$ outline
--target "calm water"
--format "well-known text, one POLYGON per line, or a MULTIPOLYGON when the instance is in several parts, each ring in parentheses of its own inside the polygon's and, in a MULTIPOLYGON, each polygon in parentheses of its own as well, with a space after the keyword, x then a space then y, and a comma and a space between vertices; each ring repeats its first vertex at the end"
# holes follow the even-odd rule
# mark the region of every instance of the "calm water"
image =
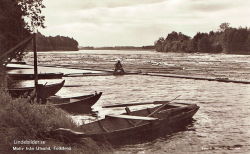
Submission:
MULTIPOLYGON (((200 106, 200 109, 194 117, 194 121, 184 130, 163 136, 152 141, 139 144, 129 145, 123 146, 115 149, 115 153, 172 153, 176 154, 207 153, 219 153, 217 154, 228 153, 232 154, 239 153, 250 153, 250 98, 250 85, 230 83, 225 83, 210 81, 200 81, 184 79, 178 79, 162 77, 156 77, 140 75, 128 75, 124 76, 111 76, 71 77, 65 78, 66 84, 83 85, 82 87, 68 88, 63 88, 58 95, 66 95, 71 93, 78 94, 87 94, 96 91, 102 91, 104 94, 93 109, 99 111, 100 116, 111 113, 120 113, 124 112, 124 108, 102 109, 101 106, 103 105, 146 102, 158 100, 170 100, 181 94, 181 97, 176 101, 180 102, 195 103, 200 106)), ((211 60, 222 59, 226 62, 230 63, 234 62, 236 66, 241 63, 247 64, 246 67, 249 67, 250 56, 224 55, 219 55, 175 54, 171 53, 171 58, 182 59, 191 59, 195 58, 197 61, 202 60, 202 62, 211 60)), ((82 51, 69 53, 70 57, 77 59, 78 55, 84 56, 93 54, 93 57, 97 57, 105 59, 104 57, 111 59, 119 58, 119 54, 123 58, 127 56, 126 61, 133 60, 133 57, 138 57, 138 53, 132 52, 129 53, 125 52, 119 53, 112 51, 106 53, 103 51, 92 51, 84 52, 82 51)), ((139 53, 141 58, 147 61, 152 57, 161 59, 169 56, 162 54, 147 51, 139 53)), ((63 56, 69 54, 65 52, 55 53, 51 52, 49 53, 40 53, 41 56, 49 61, 50 58, 63 56)), ((141 108, 145 108, 144 105, 139 107, 131 107, 131 111, 141 108)), ((249 70, 240 73, 249 74, 249 70)), ((75 119, 80 119, 84 117, 75 117, 75 119)), ((72 63, 69 60, 64 63, 72 63)), ((91 57, 89 61, 94 60, 91 57)))

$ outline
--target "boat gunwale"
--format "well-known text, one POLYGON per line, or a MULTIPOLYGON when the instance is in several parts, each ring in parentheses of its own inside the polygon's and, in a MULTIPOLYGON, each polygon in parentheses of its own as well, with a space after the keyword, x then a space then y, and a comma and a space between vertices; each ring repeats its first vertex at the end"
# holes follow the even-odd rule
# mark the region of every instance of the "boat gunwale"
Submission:
POLYGON ((72 102, 63 103, 57 104, 49 104, 46 106, 56 106, 57 107, 65 105, 73 104, 81 102, 88 99, 93 98, 101 97, 102 93, 103 92, 99 92, 99 93, 95 95, 96 94, 93 94, 90 96, 83 99, 76 99, 76 101, 72 102))

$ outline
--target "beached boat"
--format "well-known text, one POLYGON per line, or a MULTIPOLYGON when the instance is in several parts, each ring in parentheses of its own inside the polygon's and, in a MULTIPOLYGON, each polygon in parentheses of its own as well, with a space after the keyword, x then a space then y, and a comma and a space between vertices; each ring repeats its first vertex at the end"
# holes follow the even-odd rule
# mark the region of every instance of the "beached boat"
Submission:
MULTIPOLYGON (((41 98, 47 98, 56 94, 63 86, 65 82, 65 80, 61 81, 63 82, 47 85, 39 85, 38 88, 38 96, 41 98)), ((31 93, 34 89, 34 87, 24 87, 22 88, 12 88, 7 90, 10 94, 11 96, 16 98, 18 97, 25 96, 23 97, 30 95, 31 93)))
POLYGON ((98 101, 102 94, 102 92, 100 92, 98 93, 93 94, 89 95, 76 97, 71 98, 69 102, 65 103, 53 104, 51 104, 62 109, 66 111, 71 114, 83 114, 90 113, 92 109, 90 108, 98 101))
POLYGON ((200 107, 195 104, 177 103, 171 104, 167 104, 170 102, 166 100, 166 104, 152 108, 149 108, 131 112, 127 107, 126 110, 127 114, 115 115, 106 115, 105 119, 100 120, 90 123, 82 125, 76 131, 68 129, 62 128, 50 132, 50 134, 59 135, 57 134, 63 135, 73 140, 86 137, 90 137, 95 140, 106 140, 113 144, 129 144, 133 143, 138 140, 143 141, 147 138, 156 137, 163 134, 170 133, 186 126, 192 119, 193 115, 197 112, 200 107))
MULTIPOLYGON (((14 80, 34 80, 35 77, 34 74, 19 74, 9 73, 8 76, 9 77, 14 80)), ((64 74, 62 73, 40 73, 42 74, 38 74, 38 79, 62 79, 62 78, 64 74)))

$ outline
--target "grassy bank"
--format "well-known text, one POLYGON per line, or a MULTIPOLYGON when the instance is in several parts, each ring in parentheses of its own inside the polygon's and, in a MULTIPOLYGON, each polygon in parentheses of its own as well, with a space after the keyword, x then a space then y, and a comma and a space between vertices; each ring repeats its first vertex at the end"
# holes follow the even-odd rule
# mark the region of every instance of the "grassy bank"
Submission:
POLYGON ((79 142, 75 143, 66 143, 57 139, 52 138, 49 136, 44 135, 44 133, 54 129, 61 128, 66 128, 73 129, 77 127, 73 122, 71 118, 67 116, 65 112, 52 106, 46 106, 37 104, 33 104, 27 103, 27 100, 22 98, 13 99, 6 93, 0 89, 0 139, 0 153, 21 153, 19 152, 30 153, 26 150, 22 151, 14 151, 12 147, 34 147, 38 146, 45 147, 50 147, 53 149, 53 147, 70 147, 71 150, 40 150, 31 151, 31 153, 41 153, 45 152, 50 153, 66 153, 75 154, 84 153, 112 153, 110 146, 107 146, 101 143, 98 143, 89 138, 83 139, 79 142), (44 141, 46 144, 32 145, 26 145, 14 144, 15 141, 28 141, 26 140, 44 141))

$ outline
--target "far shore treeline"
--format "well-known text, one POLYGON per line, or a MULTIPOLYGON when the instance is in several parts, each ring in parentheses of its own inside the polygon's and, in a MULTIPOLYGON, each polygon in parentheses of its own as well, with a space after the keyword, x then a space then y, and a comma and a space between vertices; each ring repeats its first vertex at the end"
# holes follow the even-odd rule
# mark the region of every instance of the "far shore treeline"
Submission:
POLYGON ((229 23, 222 23, 219 27, 219 31, 211 31, 208 33, 203 33, 199 32, 192 38, 180 32, 178 33, 174 31, 166 36, 166 38, 162 37, 161 37, 156 41, 155 42, 155 47, 156 51, 161 52, 184 52, 191 53, 195 52, 208 53, 216 53, 239 54, 250 54, 250 29, 246 27, 247 28, 241 28, 243 27, 236 28, 230 27, 229 23))
POLYGON ((58 36, 60 35, 53 37, 51 36, 47 37, 41 34, 42 33, 37 33, 37 50, 40 51, 78 51, 78 43, 75 39, 63 36, 58 36))
POLYGON ((139 47, 131 46, 122 46, 106 47, 96 47, 89 46, 85 47, 81 47, 78 49, 83 50, 154 50, 154 46, 143 46, 139 47))

